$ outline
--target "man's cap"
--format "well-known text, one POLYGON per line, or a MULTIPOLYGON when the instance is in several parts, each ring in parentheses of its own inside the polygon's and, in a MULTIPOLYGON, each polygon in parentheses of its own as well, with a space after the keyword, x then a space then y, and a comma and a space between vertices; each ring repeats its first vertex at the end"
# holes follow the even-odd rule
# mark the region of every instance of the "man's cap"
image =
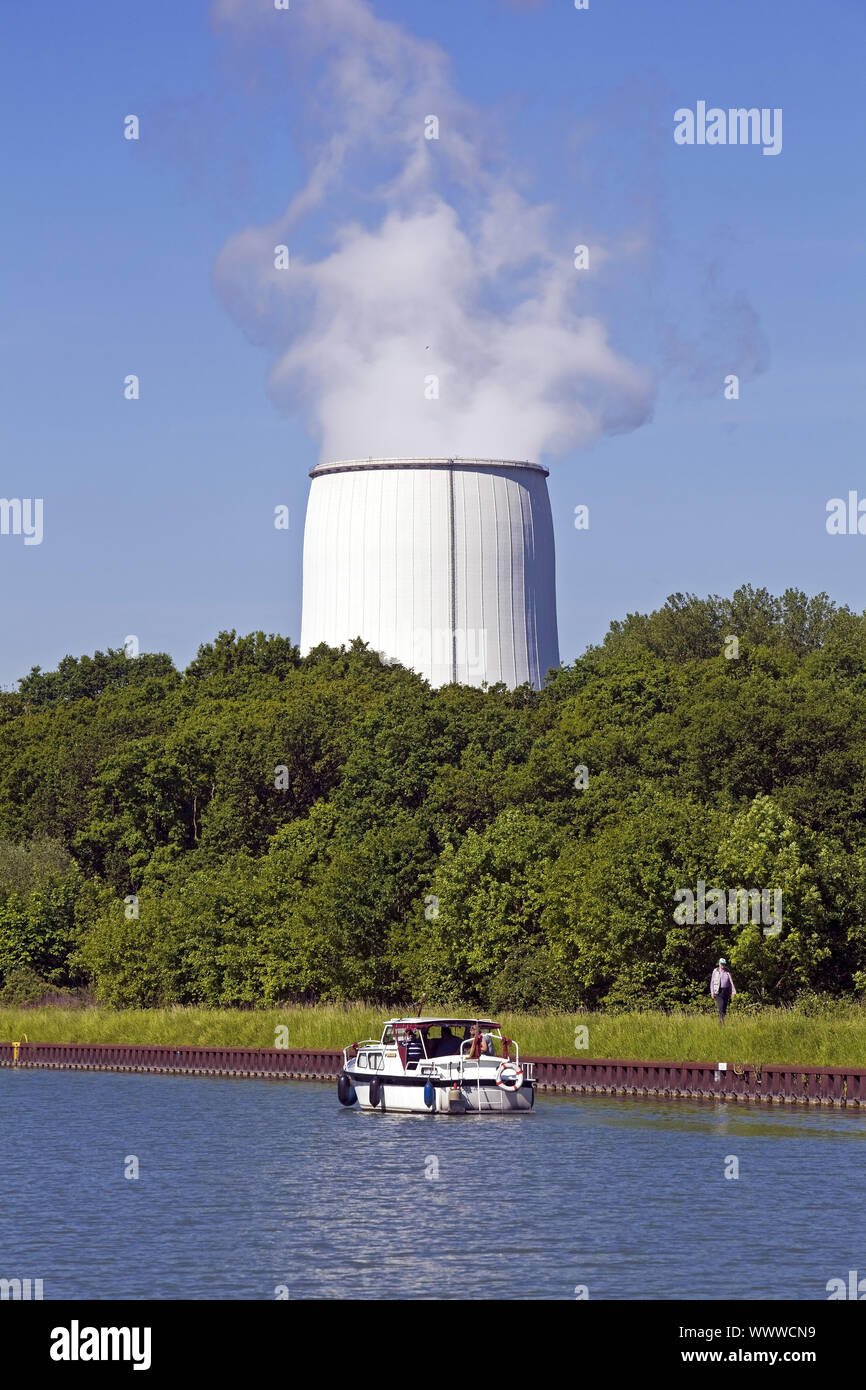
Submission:
POLYGON ((721 965, 725 965, 727 964, 726 959, 722 957, 723 958, 720 958, 718 963, 721 965))

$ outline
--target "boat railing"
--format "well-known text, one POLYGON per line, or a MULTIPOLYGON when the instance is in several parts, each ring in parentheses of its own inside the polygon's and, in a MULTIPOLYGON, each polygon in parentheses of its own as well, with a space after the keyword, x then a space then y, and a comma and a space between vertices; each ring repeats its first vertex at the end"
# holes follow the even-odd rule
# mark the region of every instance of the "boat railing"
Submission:
MULTIPOLYGON (((466 1075, 476 1076, 485 1066, 488 1071, 498 1067, 504 1062, 509 1060, 514 1067, 522 1066, 525 1080, 530 1081, 534 1080, 534 1063, 530 1062, 521 1064, 520 1059, 519 1046, 514 1039, 508 1039, 508 1048, 497 1052, 482 1052, 478 1058, 469 1056, 474 1040, 470 1038, 462 1041, 459 1057, 453 1059, 457 1066, 457 1075, 462 1079, 466 1075)), ((455 1074, 452 1066, 451 1075, 455 1074)))
POLYGON ((347 1067, 349 1061, 354 1059, 362 1049, 369 1048, 382 1048, 381 1038, 363 1040, 350 1045, 343 1049, 343 1057, 344 1067, 347 1067))
MULTIPOLYGON (((415 1063, 407 1064, 406 1069, 462 1081, 466 1075, 476 1077, 482 1069, 492 1071, 509 1058, 514 1066, 520 1065, 519 1047, 515 1040, 509 1039, 507 1058, 502 1051, 484 1052, 477 1058, 469 1056, 475 1040, 472 1036, 461 1041, 459 1053, 440 1056, 425 1056, 415 1063)), ((373 1070, 381 1070, 384 1063, 385 1044, 378 1038, 361 1040, 343 1049, 343 1066, 348 1066, 349 1061, 356 1059, 362 1050, 375 1049, 377 1057, 381 1059, 373 1070)), ((534 1080, 534 1063, 523 1063, 525 1080, 534 1080)))
MULTIPOLYGON (((485 1062, 488 1066, 507 1060, 504 1049, 501 1054, 494 1051, 483 1051, 475 1058, 471 1054, 475 1041, 475 1037, 468 1037, 461 1042, 459 1057, 460 1070, 462 1075, 467 1066, 479 1071, 485 1062)), ((517 1044, 510 1040, 510 1046, 517 1050, 517 1044)))

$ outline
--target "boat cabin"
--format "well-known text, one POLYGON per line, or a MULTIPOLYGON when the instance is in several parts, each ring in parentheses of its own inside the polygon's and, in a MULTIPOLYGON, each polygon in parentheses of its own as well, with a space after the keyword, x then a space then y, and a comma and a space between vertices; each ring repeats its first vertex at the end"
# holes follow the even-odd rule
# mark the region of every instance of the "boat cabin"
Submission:
POLYGON ((508 1059, 509 1039, 503 1038, 500 1027, 495 1021, 473 1018, 420 1018, 390 1019, 384 1028, 381 1042, 383 1047, 396 1048, 403 1070, 408 1071, 416 1069, 419 1064, 447 1057, 464 1058, 499 1055, 508 1059))

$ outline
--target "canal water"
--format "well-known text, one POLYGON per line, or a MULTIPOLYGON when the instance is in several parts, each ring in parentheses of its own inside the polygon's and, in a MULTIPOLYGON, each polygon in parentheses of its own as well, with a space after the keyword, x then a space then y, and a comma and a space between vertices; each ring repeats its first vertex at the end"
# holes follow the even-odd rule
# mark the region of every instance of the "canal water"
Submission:
POLYGON ((539 1095, 534 1114, 506 1117, 404 1117, 343 1110, 331 1084, 0 1069, 0 1278, 42 1278, 45 1298, 199 1299, 428 1298, 572 1299, 586 1291, 591 1299, 827 1299, 826 1282, 866 1267, 866 1111, 539 1095))

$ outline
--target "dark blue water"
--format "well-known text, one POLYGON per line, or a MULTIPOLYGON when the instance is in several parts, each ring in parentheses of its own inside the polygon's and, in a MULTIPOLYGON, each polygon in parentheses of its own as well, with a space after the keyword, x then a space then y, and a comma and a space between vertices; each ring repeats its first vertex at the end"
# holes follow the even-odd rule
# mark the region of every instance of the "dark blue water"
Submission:
POLYGON ((282 1285, 292 1299, 358 1297, 571 1299, 583 1284, 592 1299, 646 1298, 827 1299, 826 1282, 856 1269, 866 1276, 866 1112, 813 1108, 764 1108, 632 1099, 539 1097, 534 1114, 508 1117, 401 1117, 342 1110, 330 1084, 13 1071, 0 1068, 0 1278, 43 1278, 45 1298, 274 1298, 282 1285), (139 1159, 139 1179, 123 1177, 129 1156, 139 1159), (723 1177, 729 1156, 739 1159, 739 1179, 723 1177))

